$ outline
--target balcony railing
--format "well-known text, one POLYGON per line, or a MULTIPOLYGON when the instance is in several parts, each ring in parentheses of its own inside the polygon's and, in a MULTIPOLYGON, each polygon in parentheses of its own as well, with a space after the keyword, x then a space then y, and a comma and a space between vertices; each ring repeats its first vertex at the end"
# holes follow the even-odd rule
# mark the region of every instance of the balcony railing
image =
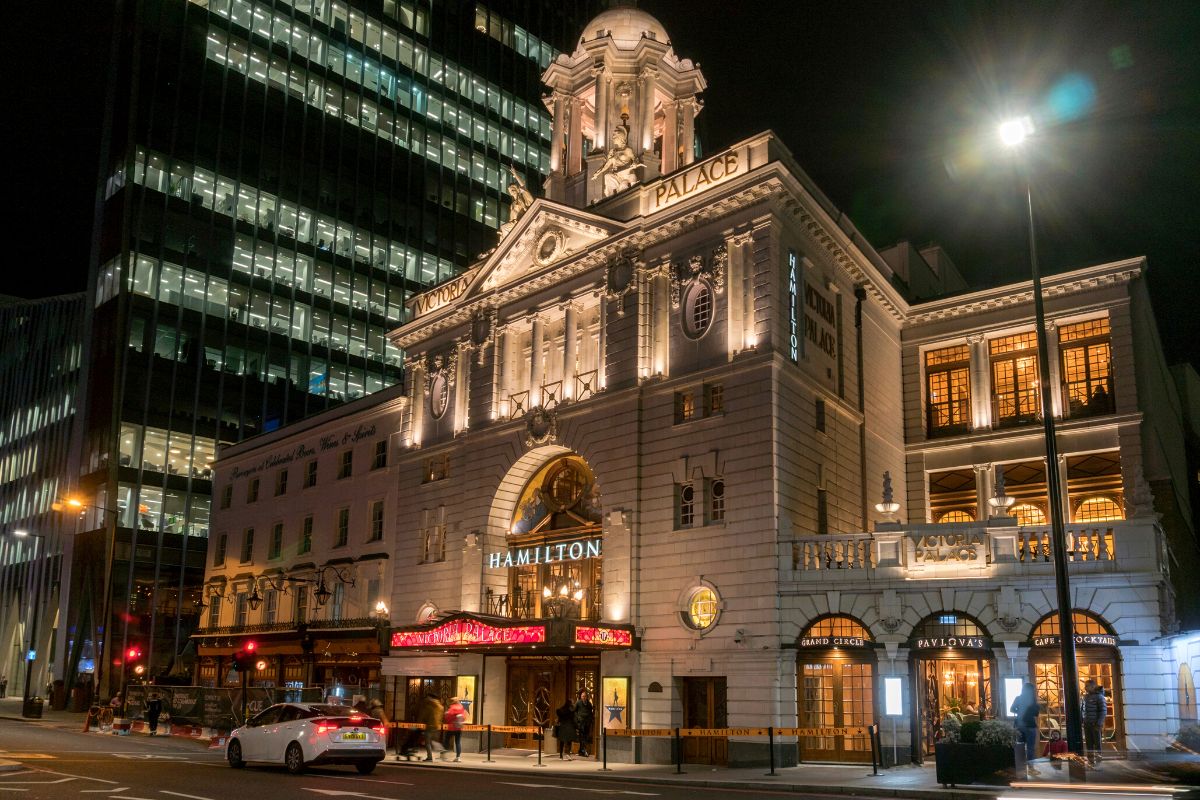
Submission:
POLYGON ((209 627, 202 627, 196 632, 205 635, 230 635, 267 633, 294 630, 301 624, 305 624, 309 630, 330 630, 386 626, 390 622, 376 617, 363 617, 334 620, 312 620, 302 623, 292 621, 271 623, 209 627))
MULTIPOLYGON (((601 618, 602 591, 597 589, 588 589, 583 591, 583 598, 578 601, 571 598, 543 600, 540 617, 544 618, 560 616, 567 619, 597 620, 601 618), (547 608, 548 603, 553 605, 547 608)), ((487 613, 494 616, 505 617, 513 619, 538 619, 538 609, 537 596, 532 592, 518 592, 499 594, 488 590, 486 597, 487 613)))

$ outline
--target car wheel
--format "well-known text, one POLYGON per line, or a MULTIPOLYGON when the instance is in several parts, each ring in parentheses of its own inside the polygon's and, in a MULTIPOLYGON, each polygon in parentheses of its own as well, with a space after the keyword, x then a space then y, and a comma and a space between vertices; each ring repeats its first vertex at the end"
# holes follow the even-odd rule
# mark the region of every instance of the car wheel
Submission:
POLYGON ((245 762, 242 758, 242 752, 240 743, 236 739, 228 743, 227 752, 227 761, 231 768, 241 768, 245 766, 245 762))
POLYGON ((357 770, 360 774, 367 775, 371 774, 376 769, 377 762, 373 761, 367 761, 363 762, 358 762, 356 765, 357 770))
POLYGON ((305 767, 302 749, 298 743, 294 742, 289 744, 285 753, 285 765, 288 771, 292 774, 299 774, 303 772, 305 767))

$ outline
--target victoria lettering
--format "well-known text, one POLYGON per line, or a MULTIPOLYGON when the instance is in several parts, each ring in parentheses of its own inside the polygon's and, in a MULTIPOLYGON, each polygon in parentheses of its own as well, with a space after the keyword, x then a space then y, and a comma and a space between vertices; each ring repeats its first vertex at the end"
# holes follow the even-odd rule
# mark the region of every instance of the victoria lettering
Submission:
POLYGON ((730 151, 700 164, 661 183, 655 190, 654 202, 655 208, 660 208, 690 195, 705 187, 719 182, 737 173, 740 165, 737 151, 730 151))
POLYGON ((449 304, 461 297, 467 288, 469 277, 464 275, 454 280, 441 285, 419 295, 413 301, 413 307, 414 317, 418 317, 449 304))
POLYGON ((911 534, 909 538, 913 541, 915 561, 923 563, 955 561, 961 562, 979 560, 979 551, 983 543, 983 535, 979 533, 953 533, 951 534, 911 534))

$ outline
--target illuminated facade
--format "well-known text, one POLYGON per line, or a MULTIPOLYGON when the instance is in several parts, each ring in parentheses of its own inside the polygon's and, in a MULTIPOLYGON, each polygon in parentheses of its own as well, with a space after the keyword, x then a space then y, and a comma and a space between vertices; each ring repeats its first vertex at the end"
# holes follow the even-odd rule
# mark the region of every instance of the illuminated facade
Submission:
MULTIPOLYGON (((552 724, 552 711, 583 688, 591 691, 604 723, 641 728, 799 727, 831 732, 776 740, 776 762, 869 760, 867 737, 835 732, 896 715, 882 730, 886 758, 923 760, 947 713, 1004 718, 1012 685, 1032 680, 1050 706, 1046 726, 1061 715, 1043 453, 1031 352, 1033 308, 1028 283, 969 293, 946 255, 936 248, 874 250, 818 189, 775 137, 764 133, 697 160, 690 125, 704 77, 674 51, 661 24, 644 13, 622 7, 589 22, 575 52, 546 69, 555 135, 545 199, 512 186, 515 213, 496 244, 462 275, 408 301, 407 321, 388 335, 408 360, 390 479, 401 504, 391 526, 390 645, 380 667, 395 716, 411 718, 423 693, 469 697, 472 722, 517 726, 552 724)), ((1055 397, 1064 488, 1081 673, 1112 691, 1108 749, 1157 748, 1185 713, 1161 701, 1178 673, 1160 639, 1176 626, 1175 598, 1185 598, 1196 549, 1183 471, 1182 426, 1145 292, 1142 258, 1078 269, 1046 279, 1055 397)), ((689 762, 766 766, 768 745, 760 736, 684 740, 689 762)), ((612 760, 668 762, 669 739, 610 739, 612 760)), ((532 735, 504 734, 508 746, 537 747, 532 735)))

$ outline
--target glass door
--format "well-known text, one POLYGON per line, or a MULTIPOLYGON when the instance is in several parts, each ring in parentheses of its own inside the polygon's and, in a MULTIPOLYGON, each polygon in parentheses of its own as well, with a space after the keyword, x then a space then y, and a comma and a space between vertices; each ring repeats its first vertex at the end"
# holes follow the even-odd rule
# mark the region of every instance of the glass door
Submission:
MULTIPOLYGON (((873 722, 873 668, 871 664, 832 660, 802 664, 800 671, 800 695, 799 721, 802 728, 831 728, 867 726, 873 722)), ((803 736, 800 741, 801 758, 806 761, 866 762, 870 760, 870 740, 868 736, 833 736, 803 736)))

